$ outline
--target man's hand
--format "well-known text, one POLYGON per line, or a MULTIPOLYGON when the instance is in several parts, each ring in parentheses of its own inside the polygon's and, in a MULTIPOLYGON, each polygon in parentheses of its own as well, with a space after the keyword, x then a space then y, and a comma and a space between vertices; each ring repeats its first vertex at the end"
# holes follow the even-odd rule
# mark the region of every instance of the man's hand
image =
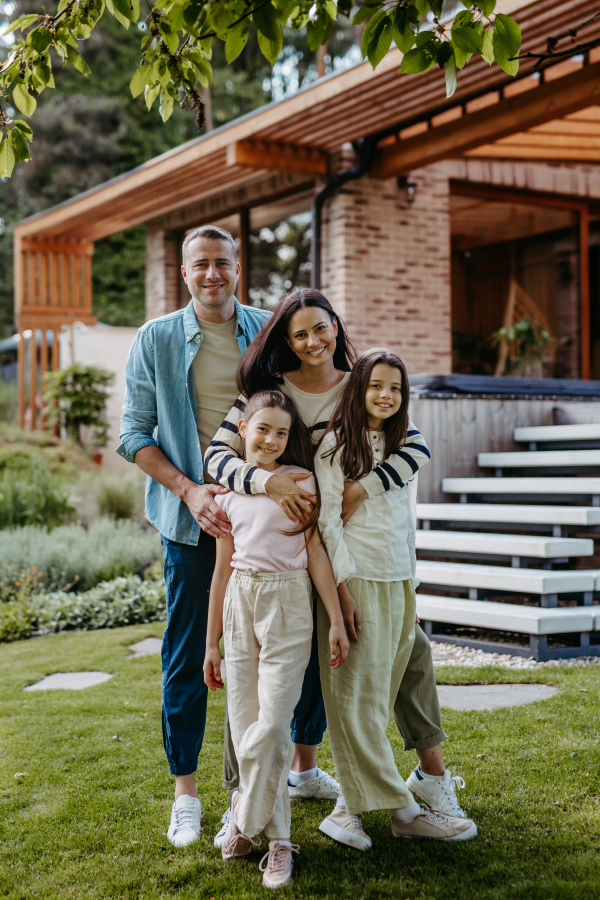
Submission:
POLYGON ((361 620, 358 605, 346 586, 345 582, 341 582, 338 586, 338 593, 342 615, 349 639, 354 642, 358 642, 358 636, 357 632, 361 632, 361 620))
POLYGON ((342 622, 331 625, 329 633, 330 659, 330 666, 334 668, 339 668, 345 661, 348 655, 349 649, 349 642, 342 622))
POLYGON ((215 494, 229 493, 227 489, 219 485, 203 485, 191 484, 186 490, 181 499, 185 502, 194 518, 203 530, 216 538, 228 535, 231 531, 231 526, 224 511, 218 507, 213 498, 215 494))
POLYGON ((367 492, 359 482, 345 482, 344 487, 342 503, 342 521, 344 526, 368 496, 367 492))
POLYGON ((297 486, 295 481, 307 479, 306 473, 296 473, 285 475, 271 475, 266 482, 265 487, 268 496, 279 504, 289 519, 294 523, 301 522, 311 514, 316 503, 316 496, 308 493, 297 486))
POLYGON ((224 688, 224 684, 221 677, 221 655, 218 647, 207 647, 203 667, 205 684, 213 691, 224 688))

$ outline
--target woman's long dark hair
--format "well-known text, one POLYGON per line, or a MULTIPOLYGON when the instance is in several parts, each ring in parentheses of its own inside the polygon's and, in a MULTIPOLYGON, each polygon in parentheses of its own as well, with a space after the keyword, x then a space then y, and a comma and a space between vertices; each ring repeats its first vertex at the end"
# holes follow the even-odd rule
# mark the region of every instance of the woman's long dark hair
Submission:
POLYGON ((334 448, 325 455, 332 458, 337 452, 341 450, 341 467, 346 478, 351 481, 356 481, 371 472, 374 466, 373 452, 369 438, 369 427, 365 401, 365 397, 373 366, 382 363, 400 370, 401 376, 401 403, 399 411, 384 421, 385 447, 384 456, 385 460, 406 442, 410 393, 408 378, 404 363, 397 355, 384 348, 374 348, 365 351, 359 356, 352 369, 344 391, 327 427, 327 431, 334 430, 336 441, 334 448))
MULTIPOLYGON (((249 422, 252 417, 262 409, 267 408, 278 408, 289 414, 291 418, 288 441, 284 453, 278 458, 280 463, 286 465, 293 465, 306 469, 314 475, 314 457, 312 441, 308 429, 298 414, 294 404, 291 399, 280 390, 269 390, 254 394, 248 401, 242 415, 245 423, 249 422)), ((317 503, 309 517, 303 521, 300 527, 295 530, 282 532, 287 535, 296 535, 308 531, 309 540, 317 525, 320 509, 320 496, 317 484, 317 503)))
POLYGON ((298 310, 307 307, 319 307, 326 313, 330 320, 337 322, 338 331, 333 361, 335 368, 341 371, 350 371, 357 352, 347 336, 344 324, 324 295, 319 291, 308 288, 297 288, 285 296, 275 308, 272 315, 243 355, 237 374, 237 383, 239 391, 248 397, 260 391, 275 390, 282 382, 282 374, 298 369, 302 364, 287 342, 289 324, 292 317, 298 310))

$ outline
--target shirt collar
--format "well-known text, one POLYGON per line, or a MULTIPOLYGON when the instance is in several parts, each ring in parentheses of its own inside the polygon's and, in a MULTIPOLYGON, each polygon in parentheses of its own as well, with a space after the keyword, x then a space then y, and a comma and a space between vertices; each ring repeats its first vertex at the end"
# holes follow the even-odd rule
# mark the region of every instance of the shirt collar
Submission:
MULTIPOLYGON (((194 309, 193 299, 192 298, 184 311, 183 318, 184 331, 187 343, 193 340, 198 336, 202 334, 194 309)), ((234 296, 235 315, 237 323, 236 330, 236 337, 246 334, 245 327, 245 317, 243 307, 234 296)))

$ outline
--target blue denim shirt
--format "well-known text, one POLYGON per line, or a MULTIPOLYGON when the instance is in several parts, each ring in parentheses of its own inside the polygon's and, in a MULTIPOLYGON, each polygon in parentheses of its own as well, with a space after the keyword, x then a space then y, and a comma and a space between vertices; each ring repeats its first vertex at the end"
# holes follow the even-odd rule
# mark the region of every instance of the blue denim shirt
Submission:
MULTIPOLYGON (((131 463, 137 451, 148 445, 157 445, 171 462, 190 479, 199 484, 203 484, 203 458, 198 437, 195 383, 192 365, 203 339, 191 300, 186 308, 146 323, 140 328, 131 348, 125 370, 126 388, 120 436, 121 443, 116 452, 131 463)), ((175 494, 149 477, 146 490, 146 519, 166 537, 180 543, 196 545, 199 539, 200 528, 187 507, 175 494)), ((236 336, 242 355, 269 317, 269 312, 240 304, 236 298, 235 307, 237 322, 236 336)))

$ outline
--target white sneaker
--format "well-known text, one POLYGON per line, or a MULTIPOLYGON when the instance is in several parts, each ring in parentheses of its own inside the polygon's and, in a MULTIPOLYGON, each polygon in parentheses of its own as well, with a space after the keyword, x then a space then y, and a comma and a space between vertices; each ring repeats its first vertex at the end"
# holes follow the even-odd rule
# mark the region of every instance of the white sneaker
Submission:
POLYGON ((298 853, 300 849, 298 845, 292 844, 288 841, 275 841, 269 843, 269 849, 259 864, 259 869, 264 873, 262 881, 264 887, 274 889, 292 884, 293 853, 298 853))
POLYGON ((451 777, 450 771, 446 769, 444 774, 443 781, 438 780, 424 779, 417 766, 410 775, 406 783, 409 790, 432 809, 453 816, 467 818, 465 811, 459 805, 456 794, 456 788, 461 789, 466 785, 461 776, 451 777))
POLYGON ((318 800, 336 800, 339 793, 339 783, 327 773, 317 768, 317 775, 296 786, 291 785, 288 780, 289 799, 318 800))
POLYGON ((365 833, 362 827, 362 814, 349 815, 344 805, 336 805, 332 813, 321 822, 319 830, 337 842, 361 851, 365 851, 371 848, 372 844, 370 837, 365 833))
POLYGON ((175 847, 185 847, 198 839, 201 832, 201 807, 199 799, 186 795, 182 795, 173 803, 171 821, 167 834, 168 839, 175 847))
POLYGON ((221 828, 214 838, 214 846, 219 849, 221 849, 227 830, 229 822, 230 814, 230 807, 228 807, 221 820, 222 824, 221 828))

